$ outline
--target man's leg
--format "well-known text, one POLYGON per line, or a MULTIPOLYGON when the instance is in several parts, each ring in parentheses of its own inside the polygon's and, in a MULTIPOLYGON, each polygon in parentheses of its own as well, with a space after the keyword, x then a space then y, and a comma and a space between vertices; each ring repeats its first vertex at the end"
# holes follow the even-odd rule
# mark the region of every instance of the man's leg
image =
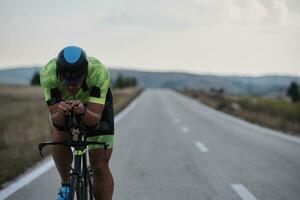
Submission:
POLYGON ((94 178, 94 189, 95 199, 98 200, 112 200, 113 191, 114 187, 113 177, 110 170, 109 165, 109 160, 111 156, 112 152, 112 149, 107 149, 105 155, 105 150, 100 148, 96 148, 98 149, 93 149, 89 151, 91 168, 93 172, 94 178))
MULTIPOLYGON (((63 183, 69 183, 69 175, 73 158, 71 148, 60 145, 53 145, 52 148, 52 155, 57 169, 60 175, 62 184, 63 183)), ((65 141, 67 140, 69 136, 67 133, 58 131, 52 124, 52 122, 50 118, 50 123, 51 137, 53 142, 65 141)))

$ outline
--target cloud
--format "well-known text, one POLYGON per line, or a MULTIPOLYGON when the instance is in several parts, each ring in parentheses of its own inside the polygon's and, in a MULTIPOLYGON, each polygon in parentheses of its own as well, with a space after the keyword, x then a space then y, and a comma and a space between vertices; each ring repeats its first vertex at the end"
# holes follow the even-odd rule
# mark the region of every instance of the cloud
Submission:
POLYGON ((284 0, 274 0, 273 3, 272 8, 276 13, 280 23, 283 25, 287 25, 290 24, 291 20, 291 16, 292 17, 289 11, 289 9, 284 0))
POLYGON ((229 8, 229 15, 232 20, 247 23, 259 23, 263 21, 268 15, 268 11, 265 7, 260 1, 256 0, 230 0, 229 3, 230 4, 229 8))
POLYGON ((255 26, 264 27, 262 26, 269 27, 278 28, 278 26, 290 26, 292 29, 292 26, 300 26, 300 22, 299 7, 297 10, 297 6, 293 5, 291 0, 273 0, 269 1, 259 0, 228 0, 229 19, 230 23, 234 24, 238 26, 249 26, 247 25, 255 26), (296 6, 293 10, 291 10, 291 6, 296 6))
POLYGON ((101 1, 93 0, 89 4, 79 1, 66 1, 52 0, 49 5, 31 0, 25 2, 11 1, 6 0, 7 5, 0 7, 1 13, 0 23, 3 30, 0 34, 1 49, 3 54, 0 58, 2 63, 43 62, 51 55, 56 55, 57 51, 65 44, 75 43, 85 48, 93 55, 99 55, 103 58, 105 63, 120 65, 145 66, 161 66, 184 67, 196 69, 200 66, 207 66, 209 70, 218 70, 223 67, 225 72, 229 66, 235 66, 242 71, 246 68, 251 71, 253 66, 267 66, 271 67, 286 66, 295 67, 300 66, 298 56, 300 40, 299 34, 300 30, 300 4, 298 0, 184 0, 151 0, 101 1), (57 10, 49 14, 48 10, 57 10), (35 11, 31 11, 34 4, 35 11))
POLYGON ((188 25, 187 21, 182 18, 178 18, 178 12, 177 8, 180 8, 180 4, 176 1, 163 2, 159 1, 155 2, 139 1, 129 1, 130 3, 123 5, 122 3, 111 7, 110 9, 106 10, 104 15, 100 23, 101 26, 117 26, 131 28, 147 28, 154 29, 152 28, 165 29, 171 29, 183 27, 188 25))
POLYGON ((300 4, 295 1, 291 0, 220 0, 216 1, 208 0, 189 0, 189 12, 181 12, 183 18, 190 17, 190 19, 197 19, 195 25, 200 26, 207 26, 205 25, 217 26, 244 27, 246 26, 251 27, 256 27, 260 28, 265 27, 272 28, 270 27, 276 28, 279 26, 290 26, 294 25, 298 26, 300 23, 300 4))

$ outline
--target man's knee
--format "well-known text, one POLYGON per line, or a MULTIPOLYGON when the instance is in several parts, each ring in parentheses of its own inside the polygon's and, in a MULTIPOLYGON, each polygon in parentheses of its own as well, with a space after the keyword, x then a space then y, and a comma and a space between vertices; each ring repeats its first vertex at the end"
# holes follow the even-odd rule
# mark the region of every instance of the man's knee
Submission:
POLYGON ((110 175, 109 161, 112 151, 113 150, 105 150, 108 152, 104 152, 106 151, 102 149, 95 149, 97 150, 92 150, 90 153, 90 163, 95 177, 105 177, 110 175))
POLYGON ((110 177, 110 172, 109 165, 105 162, 101 162, 97 163, 93 163, 95 164, 93 165, 92 166, 93 173, 95 177, 104 178, 108 177, 109 175, 110 177))

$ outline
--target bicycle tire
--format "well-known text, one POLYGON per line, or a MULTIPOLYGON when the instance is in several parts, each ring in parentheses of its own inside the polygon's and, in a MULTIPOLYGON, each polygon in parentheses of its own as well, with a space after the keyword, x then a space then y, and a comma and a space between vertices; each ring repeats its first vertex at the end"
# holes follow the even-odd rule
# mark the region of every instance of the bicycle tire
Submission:
POLYGON ((72 175, 70 179, 70 189, 69 200, 73 200, 75 199, 75 195, 77 182, 77 176, 73 175, 72 175))
POLYGON ((93 189, 91 173, 89 169, 90 168, 85 168, 87 169, 83 171, 84 183, 83 182, 84 186, 84 194, 85 200, 94 200, 94 196, 93 189))
POLYGON ((71 177, 70 184, 70 189, 69 200, 84 200, 83 190, 84 191, 83 185, 78 178, 80 178, 76 175, 72 175, 71 177))
POLYGON ((93 175, 92 177, 92 172, 89 172, 87 178, 88 176, 88 189, 87 187, 89 194, 89 200, 94 200, 94 196, 93 185, 92 179, 93 175))
POLYGON ((77 200, 86 200, 84 194, 84 186, 82 181, 77 181, 76 194, 77 200))

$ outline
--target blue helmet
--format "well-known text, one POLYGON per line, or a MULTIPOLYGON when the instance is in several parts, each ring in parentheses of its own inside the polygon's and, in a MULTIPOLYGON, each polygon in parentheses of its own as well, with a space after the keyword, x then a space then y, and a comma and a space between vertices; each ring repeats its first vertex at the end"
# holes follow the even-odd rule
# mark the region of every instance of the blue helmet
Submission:
POLYGON ((67 46, 59 52, 59 53, 56 60, 56 70, 57 76, 61 82, 65 85, 77 85, 81 83, 85 78, 87 76, 88 70, 88 58, 84 50, 79 47, 73 46, 67 46))

